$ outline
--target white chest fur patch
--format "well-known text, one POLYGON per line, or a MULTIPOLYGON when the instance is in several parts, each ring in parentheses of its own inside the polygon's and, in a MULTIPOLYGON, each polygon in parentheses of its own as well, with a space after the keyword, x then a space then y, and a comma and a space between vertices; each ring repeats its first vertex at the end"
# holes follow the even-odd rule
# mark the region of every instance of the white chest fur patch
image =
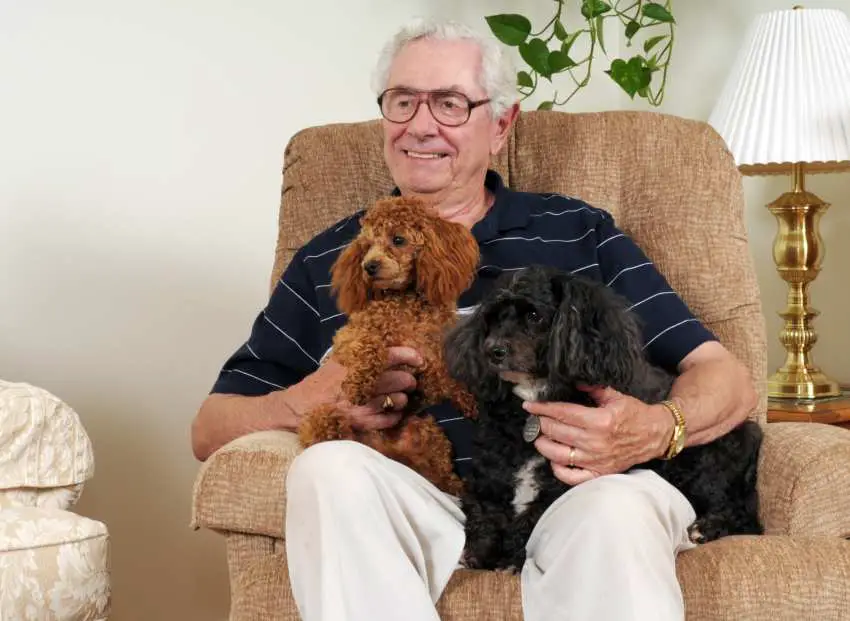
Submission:
POLYGON ((538 401, 545 392, 547 385, 545 379, 533 379, 521 382, 514 385, 512 390, 515 395, 526 401, 538 401))
POLYGON ((539 487, 534 477, 534 470, 543 462, 545 458, 539 454, 530 458, 523 464, 514 477, 514 497, 512 503, 515 515, 518 516, 525 510, 528 504, 535 500, 539 492, 539 487))

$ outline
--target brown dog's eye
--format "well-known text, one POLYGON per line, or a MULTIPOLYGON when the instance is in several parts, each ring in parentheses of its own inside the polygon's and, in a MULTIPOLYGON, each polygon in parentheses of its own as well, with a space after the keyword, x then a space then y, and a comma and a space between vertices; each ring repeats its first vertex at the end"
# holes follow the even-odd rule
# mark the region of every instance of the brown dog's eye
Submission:
POLYGON ((392 239, 393 244, 396 246, 402 246, 406 243, 406 239, 403 237, 399 235, 394 235, 392 239))
POLYGON ((537 312, 532 310, 526 313, 526 319, 529 323, 534 324, 539 323, 542 319, 537 312))

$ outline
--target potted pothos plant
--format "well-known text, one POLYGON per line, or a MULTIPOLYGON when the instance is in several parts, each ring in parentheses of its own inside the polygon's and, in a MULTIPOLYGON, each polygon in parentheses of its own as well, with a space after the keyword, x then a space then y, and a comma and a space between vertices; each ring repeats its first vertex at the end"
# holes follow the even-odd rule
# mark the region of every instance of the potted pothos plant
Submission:
POLYGON ((601 54, 610 59, 604 72, 633 99, 637 96, 646 99, 649 104, 658 107, 663 100, 668 68, 674 41, 675 20, 671 8, 672 0, 653 2, 638 0, 555 0, 554 14, 542 29, 535 32, 528 17, 517 13, 490 14, 485 19, 494 36, 505 45, 517 48, 523 65, 517 76, 517 86, 524 100, 533 94, 544 80, 554 88, 556 76, 562 76, 567 83, 566 93, 559 96, 559 89, 539 104, 538 109, 550 109, 564 105, 590 82, 594 61, 602 63, 601 54), (617 56, 609 57, 606 36, 610 36, 610 30, 606 30, 606 20, 614 20, 617 30, 621 29, 626 48, 617 56), (565 12, 567 2, 578 2, 581 17, 575 25, 567 22, 565 12))

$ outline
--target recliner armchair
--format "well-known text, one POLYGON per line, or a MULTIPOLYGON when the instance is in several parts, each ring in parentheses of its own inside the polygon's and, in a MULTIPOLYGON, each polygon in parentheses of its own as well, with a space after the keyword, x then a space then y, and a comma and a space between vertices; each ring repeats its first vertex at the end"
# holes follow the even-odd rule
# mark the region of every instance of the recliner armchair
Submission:
MULTIPOLYGON (((619 226, 637 241, 703 322, 750 368, 761 398, 753 416, 766 427, 758 484, 766 535, 757 537, 729 537, 680 554, 676 571, 684 592, 688 621, 727 619, 758 621, 850 619, 850 497, 850 432, 816 423, 766 423, 766 334, 758 288, 743 218, 744 203, 741 178, 724 143, 708 124, 653 112, 568 113, 557 111, 522 112, 504 150, 491 163, 510 186, 520 190, 563 192, 612 212, 619 226)), ((231 583, 231 621, 299 619, 288 579, 284 539, 285 479, 288 466, 300 450, 295 435, 283 431, 253 433, 224 446, 202 465, 193 492, 192 527, 213 529, 225 536, 231 583)), ((323 228, 386 194, 394 187, 383 160, 379 122, 371 121, 306 128, 292 137, 285 151, 278 240, 271 276, 272 288, 296 250, 323 228)), ((498 573, 457 570, 438 605, 443 620, 521 620, 519 578, 498 573)))

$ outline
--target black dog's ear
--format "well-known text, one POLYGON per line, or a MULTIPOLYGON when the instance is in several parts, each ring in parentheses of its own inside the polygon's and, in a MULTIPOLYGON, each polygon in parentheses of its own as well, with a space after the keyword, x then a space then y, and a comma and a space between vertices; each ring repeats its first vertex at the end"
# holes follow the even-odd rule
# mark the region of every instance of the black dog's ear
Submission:
POLYGON ((448 374, 454 379, 472 389, 483 380, 486 370, 486 358, 483 345, 486 334, 486 327, 483 315, 479 308, 468 316, 460 316, 455 323, 447 332, 444 338, 444 356, 448 374))
POLYGON ((501 401, 505 398, 506 386, 488 367, 484 346, 487 333, 487 322, 483 308, 479 306, 472 314, 460 317, 453 327, 448 330, 444 338, 444 358, 448 375, 466 387, 477 399, 489 402, 501 401))
POLYGON ((556 276, 551 279, 552 291, 559 303, 549 336, 549 382, 553 385, 574 385, 578 383, 612 387, 620 391, 627 390, 632 385, 642 352, 642 334, 636 319, 628 312, 625 300, 605 285, 574 277, 556 276))

